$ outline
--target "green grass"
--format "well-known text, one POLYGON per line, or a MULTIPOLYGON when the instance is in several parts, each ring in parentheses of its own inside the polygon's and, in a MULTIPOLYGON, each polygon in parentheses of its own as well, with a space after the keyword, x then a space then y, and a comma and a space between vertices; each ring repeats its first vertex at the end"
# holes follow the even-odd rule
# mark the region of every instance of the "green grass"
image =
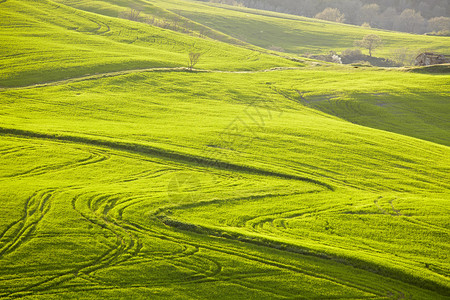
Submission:
POLYGON ((196 67, 201 68, 229 70, 255 70, 266 69, 276 66, 299 66, 299 64, 278 58, 221 43, 200 39, 136 22, 132 22, 116 18, 104 17, 77 10, 49 1, 19 1, 9 0, 2 4, 2 12, 0 41, 2 48, 0 87, 21 86, 101 73, 136 69, 186 67, 190 50, 204 53, 201 63, 196 67))
POLYGON ((255 49, 255 45, 269 50, 273 46, 282 48, 289 54, 305 54, 318 53, 327 54, 331 51, 340 52, 348 48, 352 48, 355 40, 361 40, 366 34, 377 34, 383 39, 383 47, 375 50, 375 56, 390 58, 392 51, 396 49, 407 48, 411 51, 427 50, 450 54, 450 37, 435 37, 364 28, 358 26, 336 23, 284 14, 210 3, 190 0, 186 1, 174 0, 163 1, 157 0, 151 2, 142 0, 127 1, 115 0, 81 1, 65 0, 56 1, 90 12, 94 12, 104 15, 115 17, 132 7, 141 10, 141 22, 148 18, 154 18, 171 22, 176 22, 179 26, 188 30, 195 34, 201 33, 213 39, 255 49))
POLYGON ((374 52, 375 56, 388 57, 392 49, 407 48, 414 51, 425 49, 441 52, 450 55, 450 37, 434 37, 363 28, 351 25, 336 23, 296 16, 216 4, 207 4, 193 0, 186 1, 172 0, 164 1, 156 0, 155 3, 159 6, 246 42, 255 45, 268 49, 272 46, 281 47, 287 52, 296 54, 317 53, 326 53, 333 51, 340 52, 348 48, 352 48, 355 40, 360 40, 367 34, 377 34, 382 38, 384 46, 374 52))
MULTIPOLYGON (((50 299, 65 298, 90 299, 116 298, 141 299, 447 299, 450 294, 449 269, 449 198, 450 142, 448 118, 449 76, 442 73, 419 73, 373 68, 300 64, 268 54, 253 45, 239 46, 165 30, 144 24, 115 18, 125 1, 61 1, 75 9, 49 1, 5 1, 0 6, 6 17, 1 19, 2 61, 0 99, 0 298, 50 299), (193 43, 202 51, 209 49, 194 72, 179 68, 186 65, 187 53, 193 43), (136 36, 154 36, 157 42, 141 41, 129 42, 136 36), (108 24, 109 31, 101 34, 96 23, 108 24)), ((209 18, 222 18, 225 11, 198 2, 156 2, 134 1, 152 12, 202 8, 209 18)), ((261 16, 247 16, 249 23, 269 13, 258 12, 261 16)))

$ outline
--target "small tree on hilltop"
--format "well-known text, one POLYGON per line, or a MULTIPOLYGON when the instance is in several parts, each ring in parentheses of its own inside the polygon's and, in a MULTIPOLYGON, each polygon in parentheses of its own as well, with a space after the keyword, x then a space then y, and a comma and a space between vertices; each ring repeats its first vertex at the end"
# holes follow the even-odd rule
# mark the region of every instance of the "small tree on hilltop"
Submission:
POLYGON ((369 50, 369 56, 372 56, 372 51, 382 45, 382 40, 378 35, 374 34, 365 35, 363 39, 359 41, 355 41, 355 46, 358 47, 364 48, 369 50))
POLYGON ((121 18, 127 19, 133 21, 139 21, 139 19, 141 12, 140 10, 133 8, 131 8, 128 10, 120 13, 119 16, 121 18))
POLYGON ((197 64, 200 59, 200 58, 202 55, 202 53, 194 52, 190 52, 189 54, 189 58, 188 67, 191 71, 196 64, 197 64))
POLYGON ((339 11, 340 10, 336 8, 332 8, 328 7, 329 8, 326 8, 321 12, 315 15, 315 18, 329 21, 343 23, 345 20, 345 15, 339 11))

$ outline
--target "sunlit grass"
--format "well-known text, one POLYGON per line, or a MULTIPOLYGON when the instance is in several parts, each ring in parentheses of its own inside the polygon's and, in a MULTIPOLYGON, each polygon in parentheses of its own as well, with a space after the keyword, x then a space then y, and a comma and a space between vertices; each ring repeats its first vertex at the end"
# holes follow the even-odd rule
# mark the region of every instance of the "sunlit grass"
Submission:
MULTIPOLYGON (((92 299, 116 298, 137 299, 367 299, 447 299, 450 292, 449 271, 449 135, 448 76, 330 65, 314 67, 245 48, 199 38, 116 18, 114 14, 129 4, 125 1, 59 1, 86 11, 75 9, 50 1, 7 1, 0 4, 2 12, 0 35, 4 46, 0 59, 0 247, 0 297, 36 299, 63 298, 92 299), (205 51, 196 72, 173 68, 184 67, 193 43, 198 51, 205 51), (276 67, 293 67, 297 69, 264 70, 276 67)), ((219 19, 236 15, 236 29, 243 24, 242 13, 216 9, 198 2, 132 2, 145 6, 149 14, 164 8, 194 17, 196 8, 203 18, 219 19)), ((248 10, 246 22, 265 22, 276 18, 251 15, 248 10)), ((283 26, 299 26, 300 22, 283 20, 283 26)))

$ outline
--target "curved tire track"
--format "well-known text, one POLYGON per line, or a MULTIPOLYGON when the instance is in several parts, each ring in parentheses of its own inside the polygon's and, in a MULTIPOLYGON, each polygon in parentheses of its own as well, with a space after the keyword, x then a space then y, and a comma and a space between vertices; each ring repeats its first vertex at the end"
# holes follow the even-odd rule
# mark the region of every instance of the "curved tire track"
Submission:
POLYGON ((61 141, 83 144, 94 146, 106 147, 120 151, 135 153, 146 156, 151 156, 177 162, 179 163, 223 170, 228 170, 251 174, 260 175, 285 179, 296 180, 320 186, 325 189, 334 191, 334 187, 324 182, 307 177, 262 169, 250 166, 234 164, 229 162, 212 159, 205 157, 172 151, 145 145, 139 144, 93 139, 85 137, 57 135, 53 135, 22 130, 0 127, 0 134, 8 134, 12 135, 61 141))
POLYGON ((0 177, 0 179, 8 178, 18 178, 36 176, 69 169, 73 169, 78 167, 85 166, 102 162, 110 158, 108 157, 110 156, 100 151, 95 151, 89 150, 90 156, 87 158, 76 161, 75 162, 67 163, 54 164, 41 166, 22 172, 0 177))
POLYGON ((26 200, 24 211, 22 218, 10 224, 0 236, 0 241, 4 239, 8 240, 0 247, 0 259, 6 255, 10 254, 28 240, 35 232, 38 224, 49 210, 50 208, 51 201, 48 201, 54 196, 56 189, 44 189, 34 193, 33 195, 26 200), (8 232, 11 232, 11 237, 7 236, 8 232))

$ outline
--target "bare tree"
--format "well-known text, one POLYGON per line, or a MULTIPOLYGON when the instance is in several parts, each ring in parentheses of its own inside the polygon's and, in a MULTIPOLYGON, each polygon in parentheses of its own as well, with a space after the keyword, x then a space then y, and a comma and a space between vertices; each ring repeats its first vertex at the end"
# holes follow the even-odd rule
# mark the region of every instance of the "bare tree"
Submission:
POLYGON ((128 10, 120 13, 119 17, 122 18, 127 19, 133 21, 139 21, 139 17, 141 12, 140 10, 133 8, 131 8, 128 10))
POLYGON ((345 15, 340 12, 339 9, 335 8, 331 8, 329 7, 327 8, 326 8, 321 12, 315 15, 315 18, 325 20, 334 22, 338 22, 343 23, 345 20, 345 15))
POLYGON ((202 55, 202 53, 194 52, 190 52, 189 54, 189 58, 188 67, 191 71, 196 64, 197 64, 200 59, 200 58, 202 55))
POLYGON ((370 34, 365 36, 364 37, 362 40, 353 42, 357 48, 358 47, 364 48, 369 50, 369 56, 373 56, 372 55, 373 50, 381 46, 382 44, 382 40, 378 35, 374 34, 370 34))
POLYGON ((391 59, 396 62, 402 65, 412 65, 414 64, 414 60, 418 53, 417 51, 411 50, 407 48, 396 48, 398 49, 393 49, 390 53, 391 59))

